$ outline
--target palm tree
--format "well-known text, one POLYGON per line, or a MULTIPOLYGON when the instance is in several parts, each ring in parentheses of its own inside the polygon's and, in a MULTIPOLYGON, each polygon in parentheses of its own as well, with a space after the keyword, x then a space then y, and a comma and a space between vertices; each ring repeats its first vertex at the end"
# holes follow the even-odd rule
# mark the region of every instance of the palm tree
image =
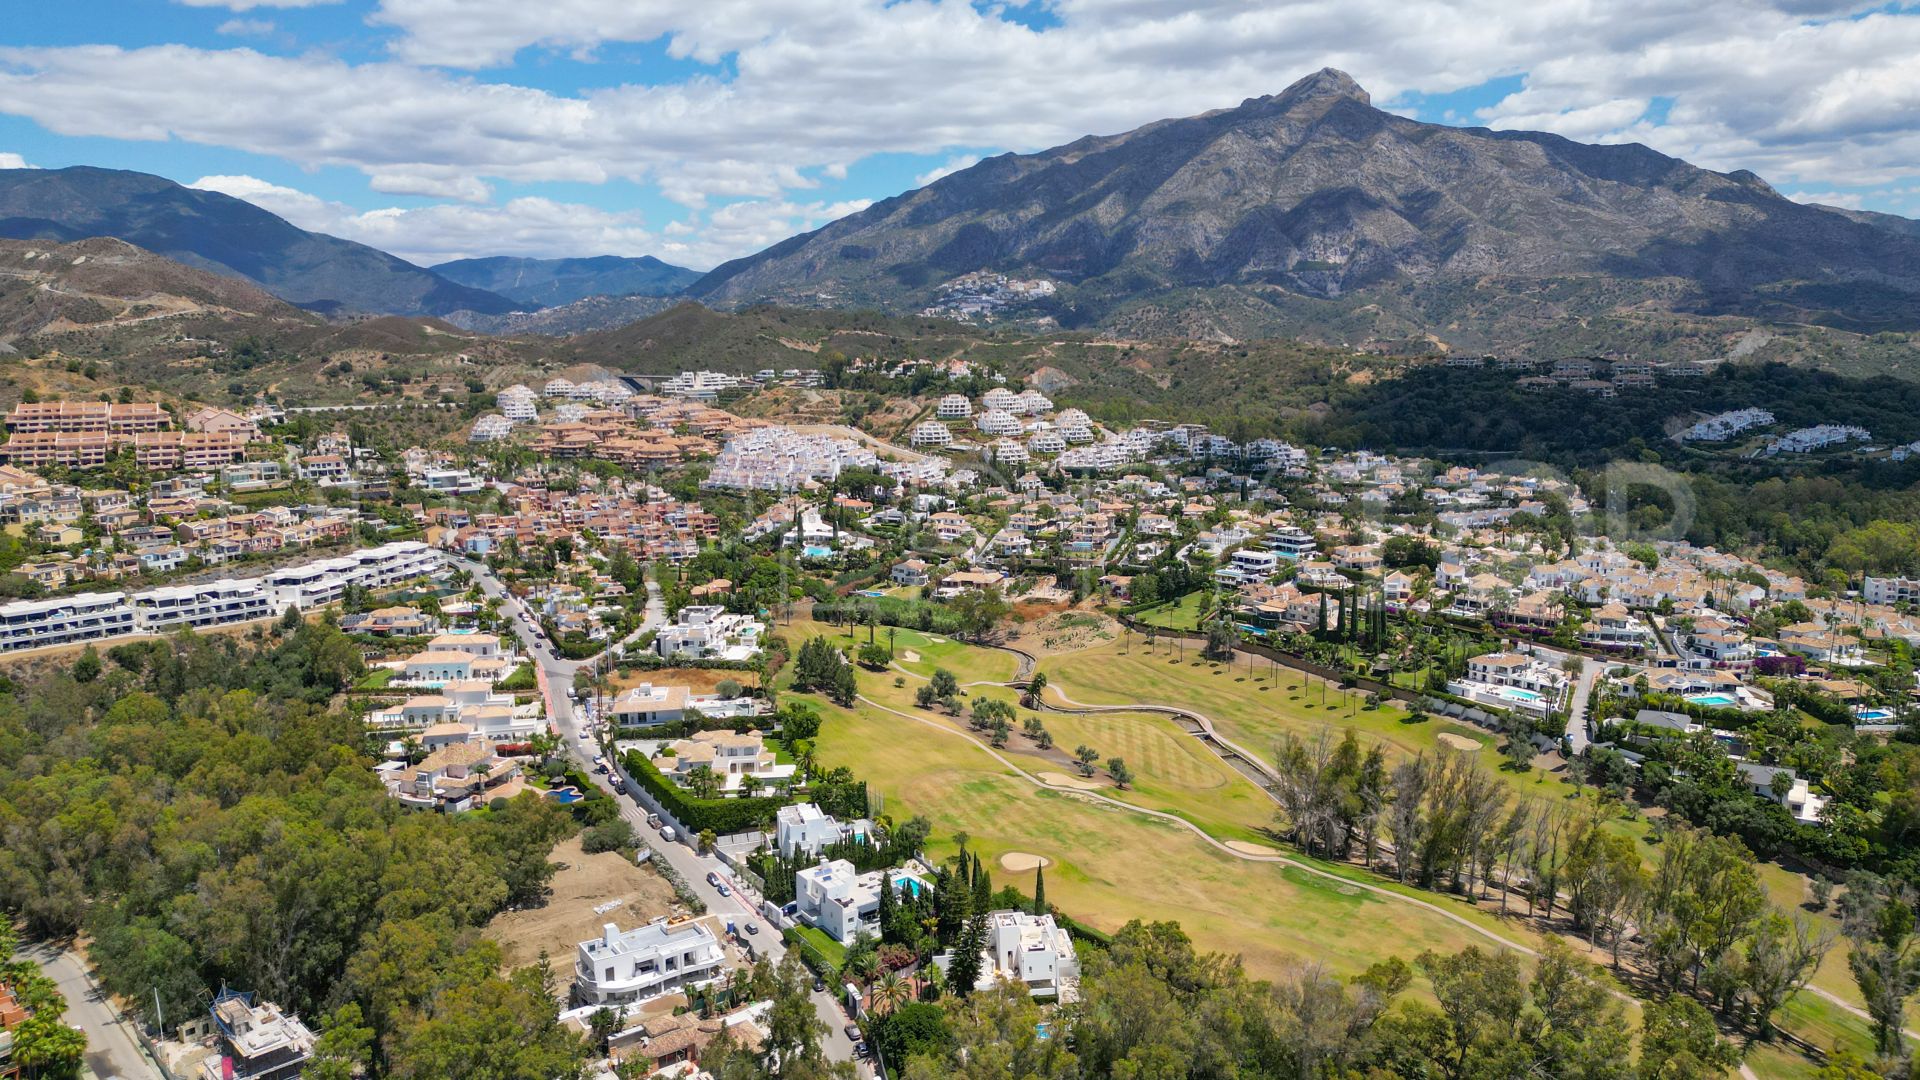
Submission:
POLYGON ((911 995, 908 983, 893 971, 886 971, 880 978, 874 988, 872 996, 872 1004, 874 1009, 882 1014, 889 1013, 910 1000, 911 995))
POLYGON ((921 986, 921 996, 923 1000, 936 1000, 944 994, 947 988, 945 974, 938 966, 928 963, 920 967, 918 975, 921 986))

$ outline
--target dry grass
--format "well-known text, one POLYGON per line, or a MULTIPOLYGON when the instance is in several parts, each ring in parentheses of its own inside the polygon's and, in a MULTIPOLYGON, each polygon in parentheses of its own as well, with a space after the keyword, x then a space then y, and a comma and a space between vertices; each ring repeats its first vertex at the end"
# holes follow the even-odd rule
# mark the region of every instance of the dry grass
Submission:
POLYGON ((504 912, 491 920, 484 933, 502 946, 505 967, 510 970, 536 963, 543 949, 559 969, 569 968, 578 943, 599 936, 605 922, 616 922, 624 929, 676 911, 673 888, 649 866, 635 864, 618 852, 584 855, 578 835, 558 843, 550 856, 562 866, 552 880, 549 901, 542 908, 504 912), (620 905, 600 915, 595 907, 617 899, 620 905))

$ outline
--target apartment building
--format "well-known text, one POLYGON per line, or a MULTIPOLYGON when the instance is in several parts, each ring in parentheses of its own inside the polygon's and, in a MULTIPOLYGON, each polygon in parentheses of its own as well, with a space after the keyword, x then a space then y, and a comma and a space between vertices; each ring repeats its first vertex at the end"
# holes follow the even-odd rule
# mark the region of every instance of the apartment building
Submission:
POLYGON ((137 434, 133 438, 136 462, 143 468, 157 470, 216 468, 236 463, 243 459, 247 440, 242 434, 228 431, 181 432, 157 431, 137 434))
POLYGON ((155 403, 114 404, 84 401, 52 401, 19 403, 6 417, 6 429, 12 433, 97 433, 122 437, 163 430, 170 426, 172 416, 155 403))
POLYGON ((137 627, 142 631, 163 632, 184 626, 198 628, 225 625, 270 617, 276 612, 271 600, 257 579, 245 580, 224 580, 200 584, 162 587, 134 594, 130 599, 137 627))
POLYGON ((137 628, 135 615, 122 592, 94 593, 90 592, 55 598, 21 601, 0 606, 0 651, 61 645, 134 632, 137 628))

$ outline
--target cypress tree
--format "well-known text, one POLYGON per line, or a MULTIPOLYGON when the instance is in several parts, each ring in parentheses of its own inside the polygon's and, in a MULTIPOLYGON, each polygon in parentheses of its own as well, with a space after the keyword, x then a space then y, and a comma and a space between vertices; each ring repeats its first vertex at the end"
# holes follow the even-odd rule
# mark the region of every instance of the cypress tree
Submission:
POLYGON ((890 870, 883 873, 878 904, 877 917, 883 942, 892 942, 896 919, 895 918, 896 900, 894 893, 892 876, 890 870))
POLYGON ((1032 913, 1036 916, 1044 915, 1049 912, 1045 895, 1044 870, 1043 865, 1037 865, 1035 871, 1034 895, 1032 913))
POLYGON ((1328 602, 1326 593, 1322 592, 1319 597, 1319 607, 1317 631, 1324 636, 1328 628, 1328 602))
POLYGON ((973 884, 973 908, 977 916, 988 912, 992 904, 992 888, 990 876, 987 870, 976 861, 976 874, 973 884))

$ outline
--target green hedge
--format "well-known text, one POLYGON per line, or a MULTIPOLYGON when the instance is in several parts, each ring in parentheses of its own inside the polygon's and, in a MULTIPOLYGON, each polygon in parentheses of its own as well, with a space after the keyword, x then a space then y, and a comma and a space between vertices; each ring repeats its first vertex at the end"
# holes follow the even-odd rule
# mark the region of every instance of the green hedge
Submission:
POLYGON ((721 835, 759 828, 778 808, 787 804, 786 797, 769 796, 744 798, 698 799, 668 779, 647 759, 636 751, 629 751, 621 760, 627 772, 653 795, 668 814, 694 833, 709 830, 721 835))

